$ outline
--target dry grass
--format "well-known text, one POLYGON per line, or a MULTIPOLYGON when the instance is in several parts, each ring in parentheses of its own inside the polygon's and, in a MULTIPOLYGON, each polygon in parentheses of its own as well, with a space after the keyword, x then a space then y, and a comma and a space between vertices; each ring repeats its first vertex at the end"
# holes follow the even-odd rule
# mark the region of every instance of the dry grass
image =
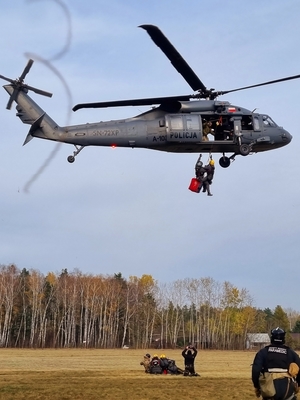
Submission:
MULTIPOLYGON (((189 377, 166 375, 157 376, 146 374, 140 364, 144 351, 138 350, 89 350, 85 349, 67 350, 32 350, 0 349, 0 400, 34 399, 53 400, 105 399, 110 400, 145 400, 193 399, 210 400, 253 400, 254 396, 250 376, 252 363, 254 356, 254 352, 204 351, 199 351, 195 366, 201 377, 189 377)), ((178 366, 183 367, 182 358, 180 350, 163 351, 169 357, 175 359, 178 366)))

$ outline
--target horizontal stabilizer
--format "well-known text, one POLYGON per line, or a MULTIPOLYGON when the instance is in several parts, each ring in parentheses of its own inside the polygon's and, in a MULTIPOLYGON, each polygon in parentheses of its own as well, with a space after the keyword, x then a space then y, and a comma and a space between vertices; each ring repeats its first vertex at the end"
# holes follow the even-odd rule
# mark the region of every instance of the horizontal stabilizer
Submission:
POLYGON ((41 123, 45 115, 45 113, 42 114, 42 115, 35 120, 30 129, 23 144, 23 146, 33 139, 33 133, 39 129, 41 128, 41 123))
POLYGON ((25 140, 23 144, 23 147, 25 145, 33 139, 33 136, 29 133, 28 133, 25 140))
POLYGON ((42 115, 35 120, 30 129, 29 132, 31 134, 33 133, 41 127, 41 123, 45 115, 45 113, 42 114, 42 115))

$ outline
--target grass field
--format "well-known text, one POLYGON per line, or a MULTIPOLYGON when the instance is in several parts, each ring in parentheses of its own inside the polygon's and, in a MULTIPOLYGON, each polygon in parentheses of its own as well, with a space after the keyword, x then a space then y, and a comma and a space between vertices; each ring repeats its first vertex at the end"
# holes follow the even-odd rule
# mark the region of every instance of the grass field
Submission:
MULTIPOLYGON (((53 400, 105 399, 112 400, 146 400, 193 399, 210 400, 214 399, 223 400, 242 400, 255 399, 251 381, 251 366, 255 353, 239 351, 199 351, 196 359, 195 368, 201 377, 188 377, 169 375, 155 375, 145 374, 143 367, 139 365, 144 353, 154 354, 153 350, 90 350, 86 349, 46 350, 34 350, 0 349, 0 400, 34 399, 53 400)), ((180 350, 163 350, 167 357, 175 359, 178 366, 183 368, 183 361, 180 350)))

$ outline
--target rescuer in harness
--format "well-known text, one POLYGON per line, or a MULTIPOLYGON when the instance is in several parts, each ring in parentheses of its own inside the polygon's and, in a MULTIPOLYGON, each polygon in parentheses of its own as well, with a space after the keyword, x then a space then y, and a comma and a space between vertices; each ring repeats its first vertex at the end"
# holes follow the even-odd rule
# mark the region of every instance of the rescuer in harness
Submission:
POLYGON ((299 391, 298 386, 300 382, 300 375, 299 371, 300 363, 300 359, 297 353, 289 347, 285 345, 285 331, 278 327, 271 331, 271 344, 258 351, 254 359, 252 367, 252 381, 255 389, 255 393, 257 397, 261 396, 265 399, 280 400, 296 400, 296 393, 299 391))
POLYGON ((201 153, 195 165, 195 175, 199 182, 202 184, 204 177, 204 175, 206 171, 204 167, 203 166, 203 162, 201 161, 202 155, 201 153))
MULTIPOLYGON (((203 166, 203 162, 201 161, 202 155, 201 153, 195 165, 195 173, 197 186, 196 189, 190 189, 199 193, 203 188, 202 192, 207 192, 207 196, 212 196, 210 189, 214 175, 215 170, 214 163, 215 165, 214 160, 213 161, 211 154, 210 157, 209 162, 204 168, 203 166)), ((195 179, 191 180, 195 182, 195 179)))
POLYGON ((208 164, 204 167, 205 175, 202 182, 203 192, 207 192, 208 197, 209 196, 212 196, 212 194, 210 190, 210 186, 212 183, 212 182, 214 175, 215 169, 214 164, 214 160, 211 158, 208 164))

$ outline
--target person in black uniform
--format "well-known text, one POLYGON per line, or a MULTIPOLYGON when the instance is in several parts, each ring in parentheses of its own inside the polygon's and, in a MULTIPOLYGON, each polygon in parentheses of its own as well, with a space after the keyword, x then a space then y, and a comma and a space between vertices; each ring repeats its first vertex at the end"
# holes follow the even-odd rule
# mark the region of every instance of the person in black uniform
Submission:
POLYGON ((271 344, 258 351, 254 359, 252 367, 252 380, 255 390, 256 396, 260 398, 261 394, 259 380, 260 374, 266 372, 272 373, 273 380, 276 392, 272 400, 289 400, 296 399, 297 387, 300 382, 300 375, 299 371, 300 363, 300 359, 297 353, 289 347, 285 345, 285 331, 278 327, 271 331, 271 344), (296 368, 296 373, 290 374, 291 368, 291 363, 296 363, 292 365, 296 368), (292 375, 297 375, 293 379, 292 375))
POLYGON ((150 365, 149 370, 150 374, 162 374, 163 370, 161 366, 161 362, 160 359, 157 354, 154 354, 154 355, 150 363, 150 365))
POLYGON ((195 359, 197 355, 197 351, 195 347, 190 345, 189 345, 182 351, 182 355, 184 358, 185 369, 183 375, 186 376, 190 375, 191 376, 199 376, 195 371, 194 365, 195 359))
POLYGON ((201 160, 202 155, 201 153, 195 165, 195 175, 198 180, 202 183, 204 176, 204 175, 206 171, 204 167, 203 166, 203 162, 201 160))

